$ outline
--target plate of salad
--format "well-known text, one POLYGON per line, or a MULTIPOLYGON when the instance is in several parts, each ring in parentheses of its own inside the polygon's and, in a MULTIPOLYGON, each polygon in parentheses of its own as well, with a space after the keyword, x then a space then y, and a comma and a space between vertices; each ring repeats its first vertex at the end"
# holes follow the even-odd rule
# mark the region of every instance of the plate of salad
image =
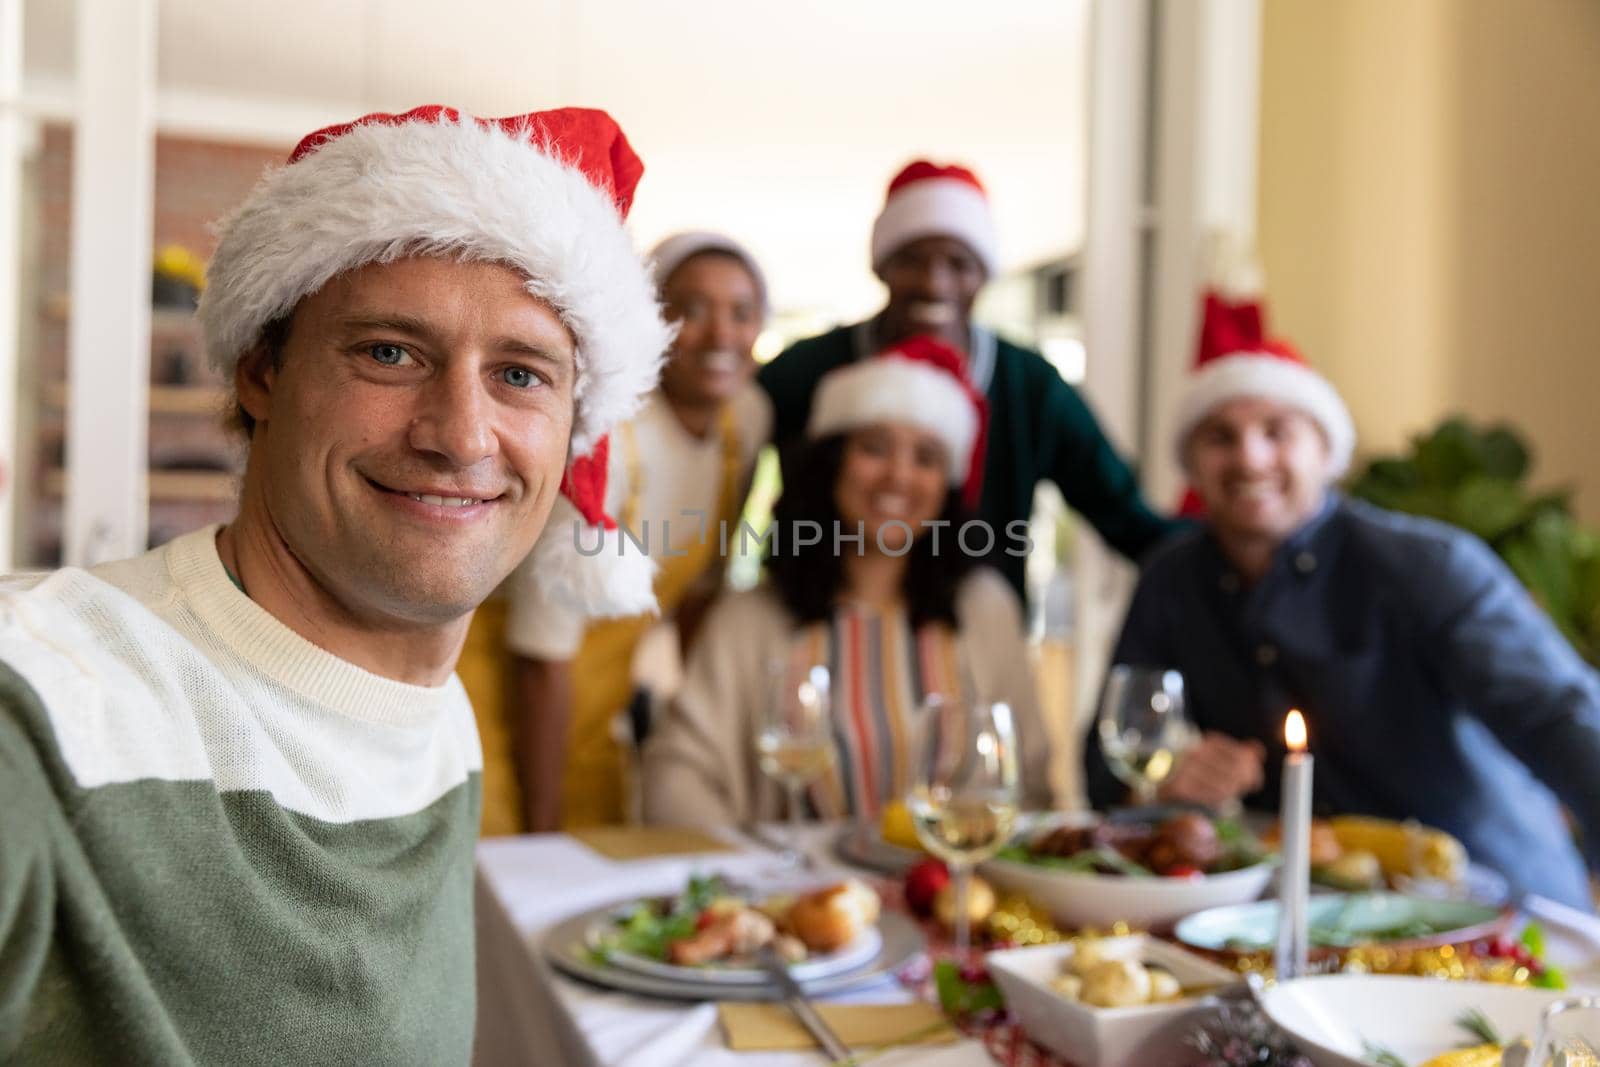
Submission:
POLYGON ((584 938, 594 960, 656 978, 719 985, 764 985, 770 980, 756 956, 772 946, 798 981, 815 981, 856 970, 875 958, 884 944, 878 927, 879 900, 872 890, 853 878, 803 894, 757 898, 746 892, 736 892, 715 876, 691 876, 683 891, 673 896, 638 899, 611 909, 590 924, 584 938))
POLYGON ((1270 881, 1276 857, 1239 822, 1188 811, 1131 815, 1072 817, 1041 827, 1025 839, 1008 846, 980 868, 987 879, 999 887, 1027 894, 1047 906, 1058 921, 1075 926, 1108 926, 1121 920, 1138 927, 1162 928, 1203 909, 1256 900, 1270 881))

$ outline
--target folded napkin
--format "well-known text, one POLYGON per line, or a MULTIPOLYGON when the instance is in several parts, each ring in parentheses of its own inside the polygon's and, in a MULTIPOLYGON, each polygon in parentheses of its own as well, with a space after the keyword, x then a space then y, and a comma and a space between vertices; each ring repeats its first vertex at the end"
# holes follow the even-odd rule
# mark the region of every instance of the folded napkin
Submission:
POLYGON ((737 851, 734 847, 701 831, 668 827, 604 826, 570 830, 570 836, 594 851, 610 859, 627 860, 664 856, 737 851))
MULTIPOLYGON (((960 1040, 962 1036, 943 1016, 936 1006, 922 1002, 891 1004, 816 1004, 817 1012, 845 1044, 853 1048, 911 1044, 946 1044, 960 1040)), ((735 1052, 815 1049, 816 1042, 783 1004, 768 1003, 725 1002, 718 1005, 727 1047, 735 1052)))

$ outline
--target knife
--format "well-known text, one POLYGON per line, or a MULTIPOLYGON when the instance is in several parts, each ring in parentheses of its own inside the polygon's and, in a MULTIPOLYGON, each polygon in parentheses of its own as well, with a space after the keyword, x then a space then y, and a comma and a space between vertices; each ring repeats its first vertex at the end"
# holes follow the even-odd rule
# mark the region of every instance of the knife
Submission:
POLYGON ((778 954, 774 946, 770 943, 761 949, 758 958, 767 974, 782 995, 783 1001, 793 1015, 817 1041, 831 1062, 841 1067, 855 1062, 853 1053, 822 1018, 789 971, 786 963, 778 954))

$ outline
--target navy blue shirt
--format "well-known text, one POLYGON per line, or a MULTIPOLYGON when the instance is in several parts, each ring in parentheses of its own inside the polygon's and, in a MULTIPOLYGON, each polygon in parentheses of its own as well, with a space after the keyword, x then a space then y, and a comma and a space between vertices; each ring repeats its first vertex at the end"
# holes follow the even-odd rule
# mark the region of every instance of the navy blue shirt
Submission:
MULTIPOLYGON (((1503 873, 1514 887, 1592 911, 1586 868, 1564 824, 1557 797, 1582 825, 1591 863, 1600 857, 1600 676, 1578 656, 1496 555, 1480 539, 1455 528, 1331 495, 1318 515, 1277 550, 1267 575, 1247 588, 1205 527, 1183 532, 1162 545, 1145 564, 1115 653, 1115 663, 1175 668, 1183 674, 1190 715, 1200 728, 1263 741, 1269 751, 1264 788, 1245 803, 1276 811, 1286 710, 1298 706, 1307 716, 1315 763, 1314 802, 1317 811, 1418 819, 1457 835, 1475 860, 1503 873)), ((1119 803, 1127 791, 1109 772, 1092 728, 1084 744, 1088 791, 1096 808, 1119 803)))

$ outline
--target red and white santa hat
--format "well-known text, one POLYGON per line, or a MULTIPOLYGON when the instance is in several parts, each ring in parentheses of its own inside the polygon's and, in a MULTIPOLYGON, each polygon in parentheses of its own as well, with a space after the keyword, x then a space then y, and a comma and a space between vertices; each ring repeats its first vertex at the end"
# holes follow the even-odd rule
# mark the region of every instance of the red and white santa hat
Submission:
POLYGON ((1301 354, 1287 341, 1267 337, 1259 268, 1250 257, 1226 252, 1212 274, 1212 283, 1205 292, 1195 366, 1178 406, 1173 441, 1180 466, 1190 434, 1211 411, 1228 401, 1243 397, 1263 397, 1303 410, 1320 428, 1329 446, 1329 479, 1337 479, 1348 469, 1356 439, 1354 424, 1345 403, 1331 384, 1309 366, 1301 354))
POLYGON ((845 365, 824 375, 816 388, 806 432, 810 440, 843 433, 872 424, 890 421, 908 423, 935 434, 947 448, 950 480, 961 488, 964 506, 975 510, 981 493, 988 413, 986 398, 969 382, 963 353, 942 340, 926 334, 907 339, 873 357, 845 365))
POLYGON ((871 264, 876 271, 898 250, 914 240, 935 236, 953 237, 965 243, 979 260, 990 278, 999 271, 996 232, 986 192, 973 171, 961 165, 941 165, 918 159, 902 169, 889 183, 885 205, 874 224, 871 239, 871 264))
POLYGON ((673 331, 662 321, 651 274, 633 247, 623 222, 644 167, 613 119, 603 111, 573 108, 480 120, 434 104, 401 114, 379 113, 313 132, 293 150, 286 166, 266 175, 238 210, 222 222, 199 313, 211 364, 230 378, 240 357, 260 340, 261 330, 341 273, 414 255, 506 263, 526 276, 527 290, 555 309, 576 340, 575 410, 564 493, 535 551, 546 559, 540 573, 563 598, 592 614, 630 614, 654 608, 650 563, 642 553, 580 554, 572 521, 580 518, 616 539, 615 523, 604 513, 606 434, 634 412, 655 383, 673 331))

